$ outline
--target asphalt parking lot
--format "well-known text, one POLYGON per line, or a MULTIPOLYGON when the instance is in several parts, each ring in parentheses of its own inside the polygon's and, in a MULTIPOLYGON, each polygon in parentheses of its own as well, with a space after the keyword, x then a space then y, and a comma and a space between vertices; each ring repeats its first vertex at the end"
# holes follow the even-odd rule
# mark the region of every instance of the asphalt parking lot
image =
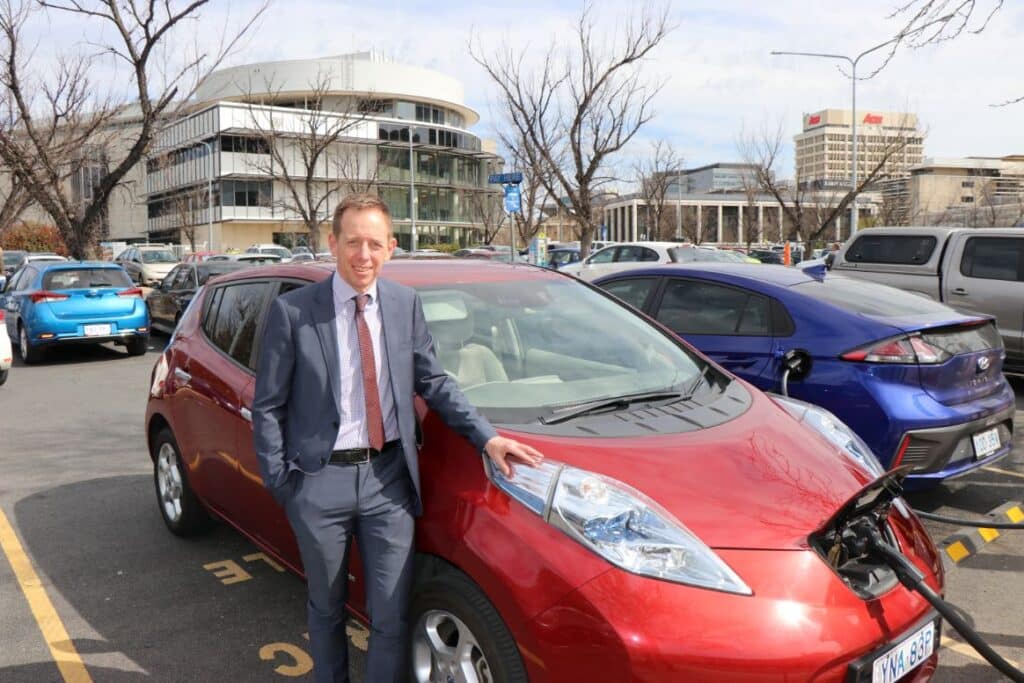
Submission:
MULTIPOLYGON (((133 359, 114 347, 72 348, 53 355, 42 365, 26 367, 16 360, 7 384, 0 391, 0 584, 0 682, 79 681, 277 681, 308 678, 311 663, 306 652, 304 586, 225 525, 198 539, 183 540, 168 534, 157 511, 142 425, 150 371, 165 337, 156 336, 150 353, 133 359)), ((980 541, 956 562, 950 556, 946 594, 995 648, 1021 668, 1024 662, 1024 533, 1011 531, 980 541)), ((993 467, 909 498, 915 508, 953 516, 983 515, 1009 501, 1024 501, 1024 380, 1013 380, 1018 406, 1016 452, 993 467)), ((946 625, 937 680, 944 683, 1002 680, 946 625)), ((360 626, 350 625, 350 649, 359 671, 368 633, 360 626)), ((941 545, 960 530, 958 526, 928 522, 934 540, 941 545)))

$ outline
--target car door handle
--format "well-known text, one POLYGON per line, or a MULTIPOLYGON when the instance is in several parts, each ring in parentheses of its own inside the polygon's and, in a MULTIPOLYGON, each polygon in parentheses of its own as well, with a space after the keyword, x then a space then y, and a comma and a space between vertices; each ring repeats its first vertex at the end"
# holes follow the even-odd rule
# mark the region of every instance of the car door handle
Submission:
POLYGON ((192 378, 190 374, 179 368, 174 368, 174 374, 175 378, 182 384, 186 384, 190 382, 192 378))
POLYGON ((968 291, 966 289, 957 287, 959 288, 953 288, 952 293, 956 295, 968 295, 968 291))
POLYGON ((244 420, 251 423, 252 421, 252 414, 249 408, 243 406, 239 409, 239 413, 244 420))

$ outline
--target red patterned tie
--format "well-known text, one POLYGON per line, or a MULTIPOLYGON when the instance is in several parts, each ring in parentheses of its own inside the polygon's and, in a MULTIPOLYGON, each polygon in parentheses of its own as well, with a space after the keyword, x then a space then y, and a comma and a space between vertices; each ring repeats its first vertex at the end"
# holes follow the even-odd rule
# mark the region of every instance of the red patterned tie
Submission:
POLYGON ((384 448, 384 427, 376 374, 376 366, 373 346, 370 332, 363 313, 369 299, 369 294, 362 294, 354 297, 356 305, 355 321, 357 326, 363 382, 366 419, 370 447, 379 451, 384 448))

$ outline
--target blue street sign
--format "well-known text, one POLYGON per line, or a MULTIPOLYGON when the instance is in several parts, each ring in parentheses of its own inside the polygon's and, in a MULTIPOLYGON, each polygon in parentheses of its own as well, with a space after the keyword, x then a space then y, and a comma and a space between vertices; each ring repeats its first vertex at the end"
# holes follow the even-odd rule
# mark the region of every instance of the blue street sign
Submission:
POLYGON ((522 181, 522 172, 514 172, 512 173, 490 174, 488 181, 491 184, 520 184, 522 181))
POLYGON ((521 213, 521 196, 520 189, 518 185, 509 184, 505 186, 504 207, 506 213, 521 213))

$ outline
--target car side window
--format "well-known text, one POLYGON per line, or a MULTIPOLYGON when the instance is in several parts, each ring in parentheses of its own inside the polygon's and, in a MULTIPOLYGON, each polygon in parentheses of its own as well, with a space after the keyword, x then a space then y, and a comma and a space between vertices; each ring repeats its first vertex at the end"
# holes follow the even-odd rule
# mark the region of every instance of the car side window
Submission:
POLYGON ((268 282, 227 285, 218 289, 219 297, 215 298, 207 312, 207 321, 203 323, 211 342, 243 366, 254 369, 255 359, 252 358, 256 332, 266 296, 272 284, 268 282))
POLYGON ((618 252, 615 260, 618 262, 635 262, 645 260, 642 257, 645 250, 643 247, 631 246, 618 247, 618 252))
POLYGON ((606 291, 628 304, 639 310, 643 310, 644 304, 657 284, 658 278, 651 277, 649 278, 633 278, 621 279, 601 285, 606 291))
POLYGON ((769 336, 770 300, 766 297, 740 289, 711 283, 680 279, 673 279, 667 283, 655 318, 671 329, 683 334, 769 336))
POLYGON ((641 261, 650 262, 656 262, 660 260, 657 252, 651 249, 645 247, 640 249, 640 256, 637 260, 641 261))
POLYGON ((1010 281, 1024 281, 1024 239, 997 237, 972 237, 967 240, 960 265, 960 273, 966 277, 1010 281))
POLYGON ((34 268, 30 266, 26 266, 20 271, 20 275, 18 276, 13 284, 12 291, 18 291, 28 288, 36 276, 38 271, 34 268))
POLYGON ((928 235, 870 235, 866 234, 858 238, 845 253, 844 257, 847 262, 890 264, 919 265, 928 262, 937 246, 936 237, 928 235))
POLYGON ((588 263, 611 263, 614 259, 617 248, 612 247, 604 249, 591 256, 588 261, 588 263))
POLYGON ((197 277, 197 269, 191 266, 186 269, 186 275, 182 284, 183 289, 193 290, 197 289, 199 285, 197 277))

